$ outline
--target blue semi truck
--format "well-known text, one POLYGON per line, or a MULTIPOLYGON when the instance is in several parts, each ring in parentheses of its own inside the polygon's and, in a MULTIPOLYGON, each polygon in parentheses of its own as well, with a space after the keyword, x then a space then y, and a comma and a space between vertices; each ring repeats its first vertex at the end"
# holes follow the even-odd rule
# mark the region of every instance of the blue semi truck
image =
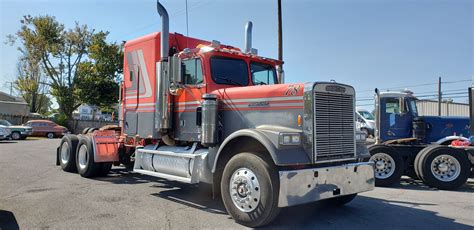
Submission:
MULTIPOLYGON (((423 180, 425 184, 441 189, 455 189, 465 183, 471 174, 474 163, 474 158, 471 151, 462 151, 458 148, 451 147, 451 143, 456 140, 469 141, 470 133, 474 133, 471 129, 472 117, 451 117, 429 116, 419 116, 416 104, 416 97, 410 92, 380 92, 376 90, 375 106, 376 110, 376 116, 375 144, 370 147, 371 159, 375 164, 375 170, 376 186, 389 186, 400 181, 401 175, 405 175, 423 180)), ((472 88, 469 88, 469 95, 472 95, 472 88)), ((473 102, 471 98, 470 105, 471 111, 473 102)))

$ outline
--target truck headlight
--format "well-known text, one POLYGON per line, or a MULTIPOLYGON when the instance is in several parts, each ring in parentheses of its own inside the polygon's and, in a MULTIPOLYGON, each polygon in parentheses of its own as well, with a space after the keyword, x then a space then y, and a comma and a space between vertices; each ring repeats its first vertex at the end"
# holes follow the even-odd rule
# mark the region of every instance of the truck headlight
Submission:
POLYGON ((280 133, 279 138, 279 144, 282 145, 300 145, 301 141, 301 134, 299 133, 280 133))

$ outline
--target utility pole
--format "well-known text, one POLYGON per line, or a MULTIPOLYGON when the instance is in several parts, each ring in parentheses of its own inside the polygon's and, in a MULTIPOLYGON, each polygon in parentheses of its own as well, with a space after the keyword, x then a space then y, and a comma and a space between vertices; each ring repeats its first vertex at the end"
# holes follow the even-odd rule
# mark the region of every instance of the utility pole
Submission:
POLYGON ((439 77, 438 86, 438 116, 441 116, 441 107, 442 99, 441 84, 441 77, 439 77))
POLYGON ((281 0, 277 0, 278 2, 278 60, 283 61, 283 57, 282 42, 282 15, 281 4, 281 0))

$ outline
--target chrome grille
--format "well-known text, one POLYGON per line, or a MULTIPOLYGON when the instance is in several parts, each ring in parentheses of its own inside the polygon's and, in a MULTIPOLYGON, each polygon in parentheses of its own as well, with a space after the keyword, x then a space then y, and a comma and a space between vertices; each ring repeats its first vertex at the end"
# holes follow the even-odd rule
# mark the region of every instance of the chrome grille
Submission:
POLYGON ((355 128, 354 99, 354 95, 341 94, 337 93, 319 92, 314 92, 314 129, 315 139, 314 143, 315 157, 315 162, 334 161, 339 161, 349 159, 355 157, 355 128))

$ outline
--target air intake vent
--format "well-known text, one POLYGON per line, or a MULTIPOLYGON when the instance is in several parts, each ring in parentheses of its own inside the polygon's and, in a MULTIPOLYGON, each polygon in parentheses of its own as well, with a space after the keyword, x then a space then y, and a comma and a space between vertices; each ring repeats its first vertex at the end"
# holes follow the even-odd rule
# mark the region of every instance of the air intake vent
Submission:
POLYGON ((355 158, 355 124, 354 101, 354 95, 342 94, 340 93, 314 92, 314 133, 315 139, 314 143, 315 157, 315 162, 341 161, 355 158))

